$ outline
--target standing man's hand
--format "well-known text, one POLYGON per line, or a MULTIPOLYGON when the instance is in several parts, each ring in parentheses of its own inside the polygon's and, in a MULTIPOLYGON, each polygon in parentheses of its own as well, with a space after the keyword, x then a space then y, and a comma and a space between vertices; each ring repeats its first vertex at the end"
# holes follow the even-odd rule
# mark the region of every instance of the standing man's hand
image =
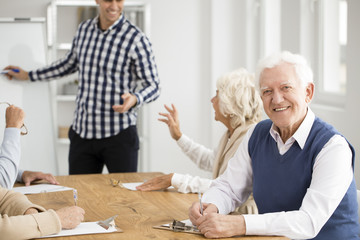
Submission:
POLYGON ((123 113, 128 111, 128 110, 136 105, 137 101, 137 99, 135 95, 128 93, 126 93, 121 96, 121 97, 124 101, 122 105, 113 105, 112 107, 115 112, 123 113))
POLYGON ((29 75, 28 72, 17 66, 10 65, 6 67, 5 66, 4 70, 9 70, 9 71, 6 75, 10 81, 11 80, 13 79, 13 78, 21 80, 27 80, 29 79, 29 75), (14 71, 12 70, 18 70, 18 72, 14 71))
POLYGON ((182 135, 181 131, 180 130, 180 125, 179 121, 178 114, 176 107, 172 104, 172 109, 166 105, 164 105, 165 109, 169 112, 167 113, 160 113, 158 114, 166 118, 158 119, 158 120, 167 124, 171 135, 174 140, 179 140, 182 135))
POLYGON ((29 186, 33 181, 40 180, 44 180, 52 184, 58 185, 59 183, 53 175, 49 173, 48 174, 41 172, 28 171, 24 171, 21 177, 23 182, 25 183, 25 186, 29 186))
POLYGON ((10 128, 14 127, 15 128, 19 128, 19 129, 23 126, 24 122, 25 113, 24 112, 22 109, 13 105, 10 105, 6 110, 6 128, 10 128))

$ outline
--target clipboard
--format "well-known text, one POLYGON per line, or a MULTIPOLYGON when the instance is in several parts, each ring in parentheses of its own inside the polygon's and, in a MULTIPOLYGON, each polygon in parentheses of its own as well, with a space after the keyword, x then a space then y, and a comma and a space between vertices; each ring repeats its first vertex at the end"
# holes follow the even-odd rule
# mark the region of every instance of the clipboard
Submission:
POLYGON ((175 232, 181 232, 195 234, 202 235, 202 233, 195 227, 197 226, 192 225, 191 221, 189 219, 181 221, 175 220, 174 219, 172 223, 164 224, 156 226, 153 226, 153 228, 167 230, 175 232))

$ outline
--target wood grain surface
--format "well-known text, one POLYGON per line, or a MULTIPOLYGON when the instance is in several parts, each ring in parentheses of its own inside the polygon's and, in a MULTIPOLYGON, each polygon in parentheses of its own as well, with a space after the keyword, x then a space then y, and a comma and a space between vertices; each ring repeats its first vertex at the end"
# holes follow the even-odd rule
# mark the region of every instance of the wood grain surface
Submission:
MULTIPOLYGON (((175 232, 152 228, 155 226, 171 222, 175 219, 180 220, 188 219, 188 210, 192 203, 198 200, 197 194, 185 194, 179 193, 174 190, 157 191, 149 192, 133 191, 116 186, 116 187, 111 186, 110 178, 117 179, 124 183, 131 182, 142 182, 156 176, 162 175, 162 173, 119 173, 115 174, 100 174, 80 175, 56 176, 61 185, 77 189, 78 193, 78 205, 86 210, 85 221, 97 221, 106 219, 118 213, 115 224, 124 231, 120 233, 96 234, 54 238, 57 240, 63 240, 82 239, 89 240, 96 239, 100 240, 125 239, 172 239, 176 240, 187 239, 205 239, 203 235, 175 232)), ((31 201, 48 209, 58 209, 62 207, 74 205, 74 200, 72 191, 61 191, 63 192, 44 193, 31 195, 27 195, 31 201)), ((255 240, 285 240, 288 238, 280 237, 245 236, 234 239, 255 240)))

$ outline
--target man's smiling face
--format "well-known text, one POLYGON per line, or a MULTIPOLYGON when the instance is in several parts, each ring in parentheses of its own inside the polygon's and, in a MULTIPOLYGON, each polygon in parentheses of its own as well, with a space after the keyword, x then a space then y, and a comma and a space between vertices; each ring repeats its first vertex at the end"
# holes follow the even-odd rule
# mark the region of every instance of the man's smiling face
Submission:
POLYGON ((297 76, 294 66, 288 63, 283 62, 272 68, 265 68, 260 77, 260 92, 265 112, 275 125, 281 132, 282 130, 289 131, 293 134, 300 125, 306 115, 308 104, 312 98, 313 88, 309 85, 305 87, 297 76))

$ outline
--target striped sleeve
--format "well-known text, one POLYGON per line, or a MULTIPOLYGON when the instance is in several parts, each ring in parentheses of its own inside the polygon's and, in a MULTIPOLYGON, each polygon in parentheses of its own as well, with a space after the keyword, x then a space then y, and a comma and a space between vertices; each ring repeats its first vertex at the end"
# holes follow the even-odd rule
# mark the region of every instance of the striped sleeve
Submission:
POLYGON ((134 93, 138 99, 137 107, 142 105, 143 103, 147 103, 151 102, 155 100, 159 97, 160 93, 160 82, 158 74, 157 67, 155 61, 155 57, 153 53, 151 44, 146 36, 143 36, 137 44, 134 52, 133 57, 135 61, 135 68, 136 74, 138 79, 141 83, 142 88, 138 92, 134 93))
POLYGON ((62 77, 75 72, 78 70, 78 62, 75 50, 76 46, 75 41, 76 43, 76 37, 75 37, 72 44, 71 50, 68 51, 66 55, 62 58, 52 63, 51 65, 31 71, 29 71, 29 77, 31 81, 44 80, 48 80, 50 79, 62 77))

